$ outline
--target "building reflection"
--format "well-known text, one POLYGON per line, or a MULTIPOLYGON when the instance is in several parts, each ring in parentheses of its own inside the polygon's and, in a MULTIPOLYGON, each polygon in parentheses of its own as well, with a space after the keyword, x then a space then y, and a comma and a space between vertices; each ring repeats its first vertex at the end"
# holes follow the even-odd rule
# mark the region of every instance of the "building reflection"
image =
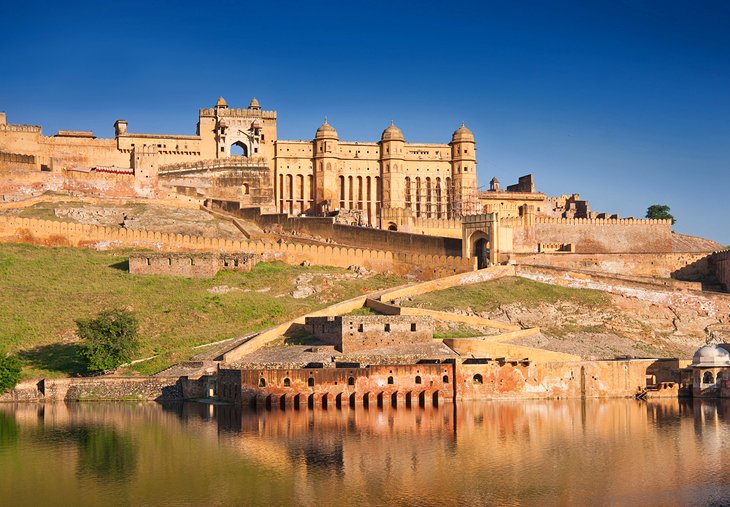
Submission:
POLYGON ((28 461, 39 455, 29 451, 53 446, 53 454, 43 458, 51 476, 44 485, 84 480, 85 494, 99 502, 110 490, 130 503, 166 503, 171 498, 190 503, 211 503, 211 491, 219 491, 215 503, 240 501, 243 495, 256 495, 257 503, 280 503, 295 497, 299 503, 332 503, 337 499, 370 504, 386 497, 397 503, 413 503, 427 495, 432 503, 523 503, 576 504, 599 503, 694 503, 730 497, 724 466, 730 434, 730 400, 661 400, 642 402, 631 400, 476 402, 425 408, 382 409, 250 410, 231 405, 90 404, 0 405, 0 467, 22 486, 27 469, 9 466, 9 452, 28 451, 28 461))

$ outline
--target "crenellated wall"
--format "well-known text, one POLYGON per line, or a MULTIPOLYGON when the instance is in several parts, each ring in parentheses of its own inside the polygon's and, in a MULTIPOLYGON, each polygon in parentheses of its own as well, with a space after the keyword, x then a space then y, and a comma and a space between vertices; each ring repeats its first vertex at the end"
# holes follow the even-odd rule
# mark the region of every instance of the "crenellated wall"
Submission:
POLYGON ((325 217, 291 217, 286 214, 263 214, 260 208, 241 208, 240 202, 212 199, 207 202, 212 209, 219 209, 255 222, 264 229, 276 229, 288 234, 302 235, 329 240, 340 245, 371 249, 384 249, 393 252, 457 257, 462 255, 461 239, 397 232, 365 227, 336 224, 333 218, 325 217))
POLYGON ((730 250, 723 250, 725 251, 716 252, 709 256, 710 269, 720 284, 722 284, 725 292, 730 292, 730 250))
POLYGON ((306 261, 314 265, 345 267, 355 264, 379 272, 391 272, 403 275, 409 274, 421 279, 427 280, 472 270, 473 264, 470 260, 459 257, 403 253, 361 248, 288 242, 262 241, 236 241, 220 238, 183 235, 131 229, 80 224, 5 216, 0 216, 0 241, 11 242, 25 242, 49 246, 86 246, 112 248, 117 247, 132 247, 170 251, 248 252, 262 255, 264 260, 277 260, 296 265, 306 261))

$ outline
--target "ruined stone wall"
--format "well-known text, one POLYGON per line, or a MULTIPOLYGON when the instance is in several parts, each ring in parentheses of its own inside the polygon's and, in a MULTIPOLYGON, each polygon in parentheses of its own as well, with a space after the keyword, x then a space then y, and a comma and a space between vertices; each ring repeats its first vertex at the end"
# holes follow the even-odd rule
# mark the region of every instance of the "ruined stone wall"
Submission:
POLYGON ((161 275, 212 278, 221 270, 231 270, 249 272, 261 259, 260 255, 243 253, 237 254, 206 254, 202 253, 174 254, 142 253, 144 254, 131 254, 129 258, 129 272, 133 274, 161 275))
POLYGON ((405 316, 368 316, 347 315, 331 317, 307 317, 305 323, 312 335, 326 343, 333 345, 340 352, 347 353, 422 343, 429 343, 433 338, 433 320, 429 317, 405 316))
POLYGON ((730 250, 724 250, 726 251, 717 252, 708 257, 709 263, 711 267, 711 271, 721 285, 722 284, 725 292, 730 292, 730 250))
POLYGON ((174 401, 183 399, 183 393, 179 377, 89 377, 85 378, 45 379, 38 385, 45 401, 124 400, 141 400, 174 401))
POLYGON ((260 241, 236 241, 220 238, 203 237, 112 227, 99 226, 4 216, 0 216, 0 241, 25 242, 48 246, 135 247, 166 251, 198 251, 238 253, 245 252, 260 254, 265 261, 278 260, 295 265, 306 261, 316 265, 346 267, 355 264, 377 272, 391 272, 403 275, 412 275, 419 279, 427 280, 472 270, 473 264, 470 260, 459 257, 398 253, 388 251, 290 242, 260 241))

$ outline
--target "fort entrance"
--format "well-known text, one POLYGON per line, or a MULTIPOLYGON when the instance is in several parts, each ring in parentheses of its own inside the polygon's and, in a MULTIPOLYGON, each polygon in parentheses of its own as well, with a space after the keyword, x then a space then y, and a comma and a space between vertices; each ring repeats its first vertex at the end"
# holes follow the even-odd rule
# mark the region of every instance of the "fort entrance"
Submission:
POLYGON ((498 237, 497 231, 498 219, 496 214, 479 214, 477 215, 468 215, 462 218, 462 256, 466 258, 476 259, 475 263, 478 270, 499 262, 497 241, 498 237))

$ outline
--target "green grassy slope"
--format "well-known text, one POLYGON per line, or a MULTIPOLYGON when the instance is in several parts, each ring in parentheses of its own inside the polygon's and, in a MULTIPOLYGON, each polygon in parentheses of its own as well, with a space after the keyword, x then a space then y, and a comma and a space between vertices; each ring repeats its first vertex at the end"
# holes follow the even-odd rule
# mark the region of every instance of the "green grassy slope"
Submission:
POLYGON ((279 263, 260 263, 250 273, 222 272, 211 280, 156 276, 135 276, 128 273, 127 253, 123 251, 100 252, 74 248, 44 248, 27 245, 0 244, 0 351, 18 353, 26 364, 25 376, 60 375, 71 374, 83 370, 77 355, 74 319, 91 317, 105 308, 122 307, 132 310, 138 316, 143 346, 139 357, 159 355, 157 359, 136 365, 135 370, 142 373, 151 373, 192 355, 194 346, 246 334, 317 308, 367 292, 404 283, 404 279, 379 275, 364 279, 337 279, 334 275, 346 273, 341 269, 317 267, 294 267, 279 263), (313 285, 323 288, 320 293, 305 299, 294 299, 291 295, 294 278, 303 273, 314 275, 313 285), (235 290, 222 294, 212 294, 207 289, 224 285, 235 290))

